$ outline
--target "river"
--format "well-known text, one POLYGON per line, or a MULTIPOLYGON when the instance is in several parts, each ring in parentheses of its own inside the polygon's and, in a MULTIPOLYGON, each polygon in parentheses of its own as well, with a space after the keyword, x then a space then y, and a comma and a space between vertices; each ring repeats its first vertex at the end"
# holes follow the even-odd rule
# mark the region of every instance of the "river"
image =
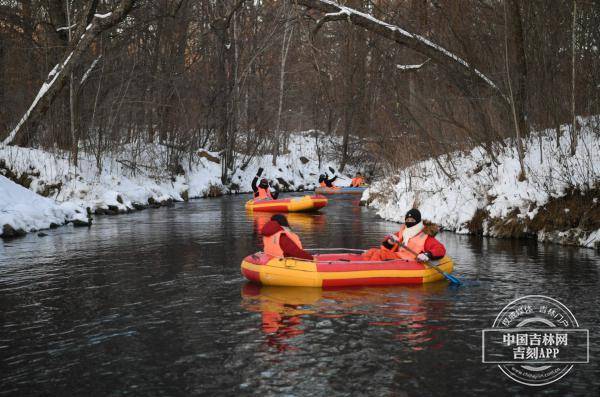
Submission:
MULTIPOLYGON (((533 241, 488 239, 445 232, 438 235, 456 262, 455 274, 465 285, 456 288, 443 281, 420 287, 359 288, 332 290, 259 287, 248 283, 239 275, 241 258, 260 249, 257 229, 267 219, 246 214, 242 204, 249 198, 242 195, 180 203, 170 208, 151 209, 118 216, 98 217, 91 229, 66 227, 48 231, 45 237, 33 235, 0 243, 0 395, 105 396, 282 395, 313 396, 364 395, 389 396, 488 395, 598 395, 600 384, 598 357, 600 353, 600 256, 592 250, 541 244, 533 241), (514 298, 532 294, 548 295, 568 305, 582 327, 590 329, 590 363, 577 365, 563 379, 542 388, 521 385, 507 378, 497 366, 481 363, 481 330, 490 327, 499 311, 514 298)), ((377 245, 383 236, 399 226, 379 219, 372 210, 359 207, 355 198, 336 197, 320 215, 290 215, 290 222, 307 247, 368 247, 377 245)))

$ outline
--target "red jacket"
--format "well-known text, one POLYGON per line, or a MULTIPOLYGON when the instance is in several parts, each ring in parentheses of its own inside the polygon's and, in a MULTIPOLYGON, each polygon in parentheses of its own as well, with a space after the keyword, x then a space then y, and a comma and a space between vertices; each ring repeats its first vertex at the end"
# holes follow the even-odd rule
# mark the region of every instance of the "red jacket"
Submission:
MULTIPOLYGON (((280 236, 279 240, 279 244, 284 254, 284 257, 291 257, 303 259, 312 260, 314 257, 299 247, 289 238, 284 233, 280 236)), ((261 233, 265 236, 270 236, 280 231, 285 230, 277 222, 273 221, 269 221, 263 226, 261 233)))
POLYGON ((445 256, 446 252, 445 246, 432 236, 427 236, 429 237, 425 240, 424 251, 425 253, 429 253, 432 259, 440 259, 445 256))

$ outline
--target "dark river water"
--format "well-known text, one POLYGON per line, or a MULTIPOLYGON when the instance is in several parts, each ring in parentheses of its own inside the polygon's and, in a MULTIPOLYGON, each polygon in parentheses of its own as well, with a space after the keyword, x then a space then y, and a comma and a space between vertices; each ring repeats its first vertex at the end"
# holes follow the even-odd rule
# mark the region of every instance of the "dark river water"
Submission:
MULTIPOLYGON (((442 281, 421 287, 362 288, 335 290, 260 287, 245 283, 239 269, 242 257, 259 250, 256 228, 266 219, 246 214, 243 205, 248 195, 182 203, 170 208, 162 208, 113 217, 99 217, 91 229, 65 227, 50 231, 45 238, 34 235, 0 243, 0 395, 100 396, 286 395, 309 396, 364 395, 382 396, 505 395, 599 396, 600 384, 600 256, 592 250, 545 245, 534 242, 478 238, 445 233, 438 235, 456 261, 455 275, 465 283, 457 289, 442 281), (581 326, 590 330, 590 364, 579 364, 555 384, 537 388, 516 383, 504 375, 496 365, 481 363, 481 329, 490 327, 499 311, 513 299, 530 294, 549 295, 569 307, 581 326)), ((383 236, 399 226, 381 219, 349 198, 335 197, 320 215, 291 215, 290 223, 308 247, 367 247, 377 245, 383 236)))

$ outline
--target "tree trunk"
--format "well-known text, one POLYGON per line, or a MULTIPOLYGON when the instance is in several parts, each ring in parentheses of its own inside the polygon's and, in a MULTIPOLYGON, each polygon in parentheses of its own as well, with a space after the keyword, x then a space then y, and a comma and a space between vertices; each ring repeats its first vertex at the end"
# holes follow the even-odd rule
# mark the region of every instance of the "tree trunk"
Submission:
POLYGON ((571 104, 572 126, 571 131, 570 154, 572 157, 576 154, 578 135, 577 123, 575 109, 575 82, 576 76, 575 65, 576 43, 576 30, 577 8, 577 4, 575 0, 573 2, 572 27, 572 62, 571 85, 571 104))
POLYGON ((516 55, 517 81, 517 89, 513 90, 512 78, 510 70, 509 58, 508 19, 506 7, 506 1, 504 5, 505 9, 505 55, 507 79, 509 90, 509 96, 515 131, 517 152, 520 166, 520 172, 517 180, 522 181, 526 179, 526 174, 524 162, 524 149, 522 139, 522 135, 528 133, 528 127, 524 110, 525 104, 524 96, 526 77, 526 67, 524 55, 523 39, 520 14, 516 0, 509 0, 509 5, 511 17, 511 36, 513 45, 512 48, 516 55))
POLYGON ((520 8, 520 2, 517 0, 510 0, 509 5, 510 15, 510 19, 512 27, 512 46, 515 56, 515 60, 516 74, 515 78, 517 86, 513 93, 515 105, 517 112, 519 126, 522 136, 527 136, 529 132, 529 127, 527 113, 527 70, 522 23, 520 8))
POLYGON ((287 56, 293 33, 293 25, 290 29, 289 23, 287 20, 288 16, 286 12, 283 18, 286 18, 283 37, 282 39, 281 56, 279 86, 279 94, 278 109, 274 141, 274 146, 272 164, 274 166, 276 165, 277 157, 279 153, 281 144, 281 120, 283 105, 285 82, 285 71, 287 56))
POLYGON ((344 117, 344 127, 342 135, 341 155, 339 171, 342 173, 348 160, 349 135, 353 132, 356 103, 355 78, 355 64, 354 53, 356 49, 354 33, 352 27, 349 23, 344 29, 346 34, 346 41, 343 52, 343 71, 344 91, 343 95, 344 117))
POLYGON ((237 44, 231 42, 229 35, 229 30, 231 21, 235 14, 243 5, 246 0, 238 0, 230 11, 226 15, 224 5, 222 1, 216 2, 217 8, 218 18, 211 22, 211 29, 216 33, 217 39, 217 85, 218 89, 217 102, 218 135, 217 140, 217 145, 220 151, 221 163, 222 168, 221 173, 221 181, 224 185, 229 182, 229 170, 233 165, 233 157, 234 141, 231 135, 231 120, 229 114, 233 85, 232 70, 234 66, 233 54, 235 50, 230 47, 237 44))
MULTIPOLYGON (((73 71, 70 72, 69 79, 69 114, 71 138, 71 162, 76 168, 78 164, 78 139, 76 131, 76 123, 77 111, 75 102, 77 101, 76 96, 75 84, 73 71)), ((69 0, 65 0, 67 15, 68 37, 69 46, 73 41, 71 25, 71 12, 69 0)))
POLYGON ((227 79, 227 70, 229 65, 227 52, 228 52, 227 46, 230 46, 228 31, 228 26, 219 26, 217 29, 218 44, 217 63, 217 73, 218 99, 217 104, 218 126, 217 125, 218 133, 217 145, 219 149, 221 158, 221 182, 226 185, 228 178, 228 116, 228 105, 229 93, 227 88, 228 84, 227 79))

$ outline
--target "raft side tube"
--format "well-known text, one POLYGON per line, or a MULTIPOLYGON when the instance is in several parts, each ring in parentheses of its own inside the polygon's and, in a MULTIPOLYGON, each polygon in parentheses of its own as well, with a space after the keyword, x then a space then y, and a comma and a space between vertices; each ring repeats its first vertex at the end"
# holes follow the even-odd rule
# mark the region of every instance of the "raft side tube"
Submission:
MULTIPOLYGON (((293 258, 278 258, 270 257, 262 252, 246 257, 242 263, 242 273, 251 281, 259 282, 264 285, 316 287, 343 286, 391 285, 408 284, 419 284, 443 280, 443 276, 434 269, 416 261, 406 260, 378 261, 364 261, 360 255, 354 254, 337 254, 317 255, 315 260, 311 261, 293 258)), ((453 262, 451 258, 445 257, 437 262, 438 268, 447 273, 451 273, 453 269, 453 262)))

